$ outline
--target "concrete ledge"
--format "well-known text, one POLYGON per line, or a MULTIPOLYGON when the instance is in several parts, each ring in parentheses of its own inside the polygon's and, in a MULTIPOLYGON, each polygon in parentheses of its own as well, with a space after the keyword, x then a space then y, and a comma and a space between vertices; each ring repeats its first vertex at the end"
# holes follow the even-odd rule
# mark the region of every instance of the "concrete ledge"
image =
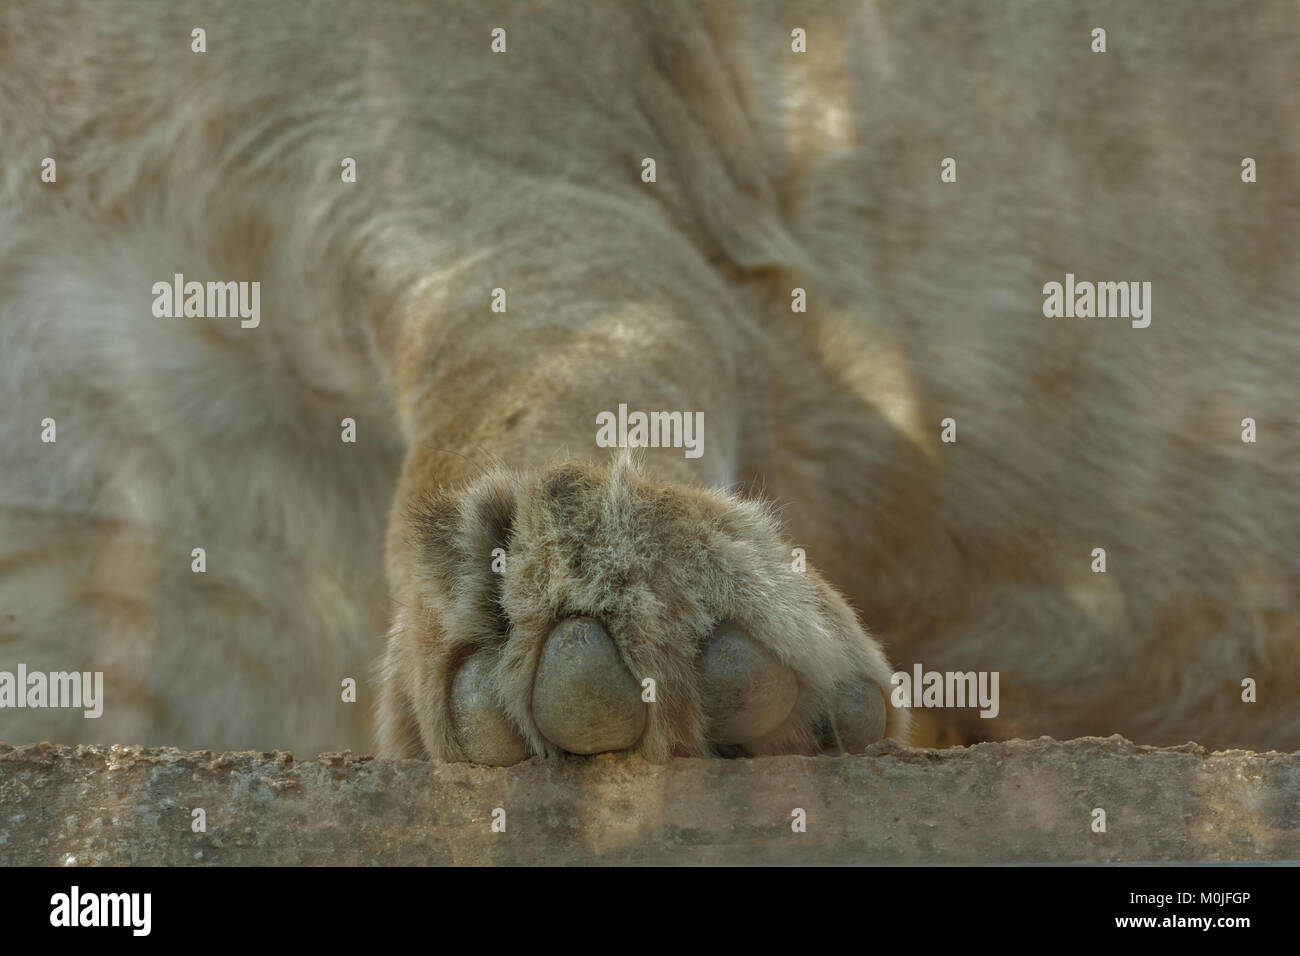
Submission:
POLYGON ((859 758, 678 759, 662 766, 619 755, 529 762, 505 769, 333 755, 298 762, 289 754, 184 752, 168 749, 0 745, 0 861, 1 865, 500 864, 647 863, 992 863, 1300 860, 1300 753, 1208 752, 1198 747, 1150 748, 1115 737, 1058 742, 1044 738, 938 751, 906 749, 886 741, 859 758), (1106 833, 1092 832, 1093 808, 1106 810, 1106 833), (791 831, 794 808, 806 810, 807 832, 791 831), (193 808, 206 811, 206 832, 191 831, 193 808), (495 808, 505 810, 505 833, 491 830, 495 808))

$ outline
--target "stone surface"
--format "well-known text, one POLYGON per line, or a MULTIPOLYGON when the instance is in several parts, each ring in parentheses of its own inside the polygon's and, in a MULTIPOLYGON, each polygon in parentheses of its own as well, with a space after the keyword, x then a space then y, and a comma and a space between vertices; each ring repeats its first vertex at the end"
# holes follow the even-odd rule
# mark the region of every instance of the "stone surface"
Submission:
POLYGON ((344 754, 299 761, 284 753, 189 753, 166 749, 0 745, 0 865, 225 864, 918 863, 965 862, 1300 861, 1300 753, 1207 752, 1192 745, 1169 749, 1140 747, 1114 736, 1058 742, 1045 738, 938 751, 910 750, 885 741, 856 757, 789 757, 732 760, 680 759, 658 766, 624 755, 529 761, 507 768, 372 759, 344 754), (192 809, 205 809, 207 832, 191 832, 192 809), (791 832, 793 809, 806 810, 807 832, 791 832), (1091 831, 1095 807, 1106 810, 1107 833, 1091 831), (505 809, 506 832, 492 832, 493 809, 505 809))

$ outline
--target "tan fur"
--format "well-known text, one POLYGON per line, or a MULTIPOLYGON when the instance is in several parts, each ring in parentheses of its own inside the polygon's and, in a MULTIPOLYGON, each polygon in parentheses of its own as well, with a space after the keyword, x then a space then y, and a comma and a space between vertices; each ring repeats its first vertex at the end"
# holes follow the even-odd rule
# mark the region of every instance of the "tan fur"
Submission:
POLYGON ((626 660, 660 672, 679 692, 653 713, 644 752, 705 752, 691 660, 712 623, 731 614, 797 670, 802 696, 791 722, 756 751, 807 748, 810 722, 836 679, 888 680, 889 666, 1001 672, 1001 716, 992 722, 945 710, 918 714, 918 742, 1119 732, 1147 743, 1300 747, 1300 425, 1294 381, 1300 347, 1300 16, 1294 3, 743 3, 30 3, 0 5, 0 668, 104 670, 108 702, 99 721, 55 710, 0 711, 0 739, 245 748, 370 749, 372 707, 384 753, 457 757, 445 707, 454 668, 473 647, 496 646, 499 699, 537 753, 548 749, 529 719, 530 665, 550 624, 565 613, 604 614, 626 660), (618 406, 705 412, 705 455, 648 449, 634 461, 594 446, 595 415, 618 406), (152 317, 150 286, 177 271, 197 280, 261 280, 262 324, 152 317), (1153 282, 1153 324, 1043 318, 1042 285, 1064 277, 1153 282), (510 544, 506 574, 488 573, 491 547, 510 544), (793 546, 806 548, 811 573, 788 573, 793 546), (360 704, 339 701, 344 677, 361 681, 360 704), (1259 161, 1259 183, 1240 183, 1241 157, 1259 161), (1109 53, 1089 52, 1092 27, 1108 29, 1109 53), (1240 702, 1241 678, 1259 681, 1259 704, 1240 702), (789 52, 793 27, 808 30, 809 54, 789 52), (495 26, 508 29, 508 54, 488 52, 495 26), (1107 548, 1109 573, 1089 572, 1092 548, 1107 548), (44 156, 58 159, 58 184, 39 182, 44 156), (358 183, 339 182, 342 157, 357 158, 358 183), (208 574, 190 572, 191 548, 207 548, 208 574), (338 440, 342 417, 358 421, 357 445, 338 440), (488 310, 492 288, 508 290, 508 314, 488 310), (39 442, 42 418, 58 420, 57 444, 39 442), (790 313, 793 287, 808 290, 808 313, 790 313), (208 53, 189 51, 194 26, 208 30, 208 53), (946 156, 958 159, 958 183, 938 181, 946 156), (1257 445, 1238 438, 1246 416, 1259 421, 1257 445), (938 441, 946 417, 958 421, 957 444, 938 441), (645 156, 657 160, 658 182, 639 181, 645 156), (367 677, 390 632, 377 681, 367 677))

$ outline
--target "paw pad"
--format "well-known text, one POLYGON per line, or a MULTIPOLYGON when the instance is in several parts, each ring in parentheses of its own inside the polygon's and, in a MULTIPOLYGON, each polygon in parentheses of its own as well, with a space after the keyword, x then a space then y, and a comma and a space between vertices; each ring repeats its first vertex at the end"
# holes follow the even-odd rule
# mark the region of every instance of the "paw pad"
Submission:
POLYGON ((701 689, 709 725, 708 736, 712 743, 723 745, 744 743, 769 733, 779 727, 793 710, 798 694, 798 685, 794 673, 777 659, 773 653, 747 636, 731 622, 725 622, 716 628, 702 656, 700 667, 701 689))
POLYGON ((646 706, 641 700, 639 683, 628 670, 611 638, 597 621, 590 618, 572 618, 559 624, 549 637, 539 660, 533 687, 533 716, 538 729, 549 741, 571 753, 589 754, 630 748, 639 740, 647 722, 646 706))
POLYGON ((845 683, 838 686, 832 719, 833 723, 833 739, 827 749, 836 753, 860 753, 884 736, 887 721, 886 702, 879 688, 863 683, 845 683))
POLYGON ((452 688, 452 708, 457 740, 469 761, 483 765, 508 766, 523 760, 528 755, 525 741, 510 725, 494 698, 491 677, 491 659, 487 654, 479 653, 468 660, 457 675, 452 688))

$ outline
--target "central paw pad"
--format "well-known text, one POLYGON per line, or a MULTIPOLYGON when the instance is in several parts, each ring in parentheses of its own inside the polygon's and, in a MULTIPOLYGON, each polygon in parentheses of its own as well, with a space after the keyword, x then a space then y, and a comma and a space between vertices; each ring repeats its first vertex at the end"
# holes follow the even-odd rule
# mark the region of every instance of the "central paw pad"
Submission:
POLYGON ((533 687, 533 716, 539 730, 547 739, 569 753, 586 754, 626 749, 635 745, 645 728, 648 705, 642 702, 640 683, 627 669, 612 639, 598 622, 589 618, 575 618, 564 621, 552 632, 542 652, 533 687))

